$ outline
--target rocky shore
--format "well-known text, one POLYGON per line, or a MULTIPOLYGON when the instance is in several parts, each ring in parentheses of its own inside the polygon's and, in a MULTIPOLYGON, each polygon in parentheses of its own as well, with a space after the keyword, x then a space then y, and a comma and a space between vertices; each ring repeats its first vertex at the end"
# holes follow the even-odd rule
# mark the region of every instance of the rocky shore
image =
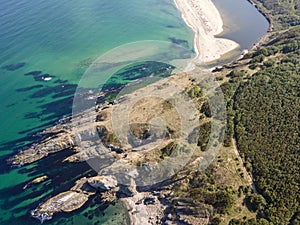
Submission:
POLYGON ((49 199, 45 202, 41 203, 37 208, 31 211, 31 215, 35 218, 39 219, 42 223, 43 221, 52 219, 52 218, 55 213, 66 212, 71 212, 82 207, 88 200, 90 196, 95 194, 99 191, 102 195, 103 201, 111 202, 115 200, 115 195, 117 184, 116 180, 112 177, 108 176, 95 176, 97 177, 88 178, 84 177, 77 181, 75 185, 69 190, 61 193, 49 199), (110 193, 103 193, 112 190, 114 190, 110 193))
POLYGON ((52 154, 63 150, 70 149, 74 148, 75 146, 74 142, 74 138, 70 133, 66 132, 62 132, 49 137, 39 143, 33 145, 27 149, 19 152, 19 153, 8 160, 13 166, 21 166, 23 165, 32 163, 46 157, 50 154, 52 154))
MULTIPOLYGON (((94 108, 64 119, 55 125, 37 134, 43 140, 33 144, 27 149, 20 152, 8 160, 13 166, 20 166, 40 160, 52 154, 69 149, 73 150, 74 154, 62 160, 69 163, 95 160, 90 165, 99 175, 92 177, 84 177, 78 180, 73 187, 39 204, 37 208, 31 211, 31 215, 41 221, 50 220, 55 214, 71 212, 83 207, 93 195, 101 195, 102 202, 111 203, 120 199, 127 207, 129 216, 132 224, 171 224, 172 220, 182 220, 177 216, 170 216, 164 215, 171 203, 171 186, 177 181, 170 179, 165 183, 159 182, 174 175, 179 164, 172 154, 172 149, 177 141, 180 129, 177 115, 169 103, 156 97, 148 97, 150 93, 159 93, 163 96, 169 96, 167 101, 172 101, 174 95, 178 99, 179 93, 192 87, 194 81, 186 74, 179 74, 163 80, 127 95, 113 102, 99 104, 94 108), (124 113, 124 107, 129 107, 131 112, 128 124, 132 132, 128 137, 126 132, 118 133, 118 138, 115 137, 119 128, 124 128, 123 121, 116 119, 112 122, 112 117, 124 113), (163 118, 167 123, 162 128, 159 123, 154 121, 147 125, 153 117, 163 118), (173 90, 171 83, 175 83, 182 87, 173 90), (137 100, 137 96, 145 96, 142 101, 137 100), (138 138, 140 142, 136 141, 134 137, 138 138)), ((184 151, 178 159, 182 162, 190 157, 188 149, 184 151)), ((194 128, 186 122, 188 134, 194 128)), ((42 177, 35 182, 42 182, 48 177, 42 177)), ((191 116, 190 120, 194 120, 191 116)))

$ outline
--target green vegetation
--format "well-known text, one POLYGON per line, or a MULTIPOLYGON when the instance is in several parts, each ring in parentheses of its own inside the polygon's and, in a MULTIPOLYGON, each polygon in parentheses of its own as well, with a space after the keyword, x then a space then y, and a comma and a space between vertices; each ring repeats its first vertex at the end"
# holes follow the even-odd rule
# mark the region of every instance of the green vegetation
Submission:
POLYGON ((235 96, 235 102, 234 106, 236 110, 235 128, 237 137, 238 148, 244 156, 245 161, 250 162, 252 167, 248 168, 253 174, 257 186, 267 199, 269 204, 266 210, 267 217, 276 224, 286 224, 299 209, 299 203, 296 198, 299 198, 299 156, 300 142, 299 123, 300 101, 299 95, 300 91, 299 86, 299 69, 293 64, 283 62, 279 62, 277 66, 264 68, 253 76, 250 80, 239 87, 235 96))
POLYGON ((120 144, 119 140, 116 135, 116 134, 109 132, 105 126, 101 125, 97 126, 96 125, 96 130, 99 137, 102 142, 105 146, 108 146, 112 144, 112 145, 116 146, 120 146, 120 144))
MULTIPOLYGON (((248 187, 244 187, 237 190, 217 183, 215 176, 208 175, 208 170, 201 175, 201 182, 191 179, 189 184, 177 189, 176 193, 181 197, 189 198, 193 197, 192 201, 212 206, 216 212, 211 217, 210 224, 224 224, 224 218, 232 216, 226 224, 255 225, 291 225, 300 224, 300 171, 299 166, 300 158, 299 154, 300 150, 300 26, 296 26, 299 22, 299 10, 297 1, 272 1, 261 1, 268 5, 268 9, 272 13, 274 21, 286 29, 270 35, 270 40, 257 50, 249 53, 232 68, 224 69, 220 74, 222 83, 221 87, 227 103, 227 125, 224 142, 224 146, 228 147, 232 146, 232 137, 236 139, 239 152, 248 171, 252 174, 258 193, 249 192, 248 187), (256 218, 246 217, 242 218, 234 216, 231 209, 238 201, 241 196, 250 211, 256 214, 256 218), (219 204, 213 200, 217 197, 222 203, 225 208, 219 208, 219 204), (292 5, 296 6, 291 13, 285 13, 292 5), (278 13, 274 7, 280 5, 278 13), (288 30, 288 26, 294 26, 288 30)), ((208 103, 204 102, 200 110, 208 119, 211 115, 208 103)), ((220 171, 220 167, 216 167, 212 174, 225 174, 227 171, 220 171)), ((205 140, 200 140, 204 135, 200 135, 198 144, 202 150, 205 140)), ((224 165, 226 159, 218 158, 217 162, 224 165)), ((201 134, 205 130, 210 130, 209 126, 202 128, 201 134)), ((240 177, 244 176, 239 168, 240 177)))
POLYGON ((298 0, 253 0, 262 10, 263 11, 269 16, 273 23, 275 27, 275 29, 280 28, 288 28, 291 26, 295 26, 300 25, 300 1, 298 0))
POLYGON ((266 201, 262 195, 254 193, 250 194, 250 195, 246 197, 246 202, 248 206, 249 206, 252 211, 257 212, 261 212, 265 209, 266 203, 266 201))
POLYGON ((209 122, 202 124, 199 128, 199 136, 197 145, 201 148, 202 151, 205 151, 210 137, 211 129, 211 122, 209 122))
POLYGON ((161 154, 160 158, 163 159, 166 157, 172 156, 171 155, 174 151, 175 150, 179 147, 178 143, 174 142, 169 143, 166 147, 165 147, 161 149, 161 154))
MULTIPOLYGON (((195 205, 201 205, 209 211, 209 207, 214 209, 213 215, 224 214, 228 212, 235 203, 235 199, 236 191, 229 187, 216 187, 216 181, 214 176, 213 167, 209 167, 205 172, 197 172, 199 171, 194 172, 189 176, 188 183, 182 183, 176 186, 175 191, 175 195, 177 199, 183 199, 187 200, 195 205)), ((190 209, 193 208, 189 206, 190 209)))
POLYGON ((208 101, 207 100, 202 104, 200 112, 202 113, 207 117, 211 117, 212 115, 210 110, 208 101))
POLYGON ((264 47, 247 55, 241 65, 228 73, 229 82, 222 85, 222 89, 226 97, 228 112, 228 123, 225 142, 234 135, 237 141, 238 149, 244 161, 248 171, 252 173, 255 183, 260 194, 252 194, 246 197, 245 201, 250 209, 257 213, 258 219, 244 220, 233 218, 229 224, 297 224, 299 220, 300 206, 299 202, 300 194, 299 182, 300 178, 299 164, 300 160, 299 154, 300 148, 300 88, 299 84, 300 78, 300 28, 296 27, 278 35, 264 47), (250 70, 246 72, 241 70, 246 66, 250 70))
POLYGON ((204 123, 201 125, 197 127, 193 130, 189 136, 189 143, 197 143, 197 147, 198 145, 202 151, 205 151, 210 137, 211 129, 211 121, 204 123))
MULTIPOLYGON (((174 188, 175 197, 181 201, 186 200, 192 204, 185 206, 191 210, 199 206, 209 212, 210 224, 251 225, 296 225, 300 224, 300 84, 300 0, 253 0, 257 5, 269 18, 272 23, 273 32, 269 33, 268 40, 256 50, 247 54, 241 59, 217 72, 217 80, 220 81, 227 105, 227 124, 224 141, 225 147, 212 165, 206 171, 198 172, 192 172, 174 188), (257 191, 252 191, 248 183, 244 181, 246 178, 243 166, 251 173, 257 191), (236 139, 238 150, 243 160, 243 165, 240 159, 232 157, 232 138, 236 139), (245 204, 249 211, 241 209, 245 204), (240 186, 237 188, 234 181, 240 186)), ((210 122, 198 127, 189 137, 191 141, 197 141, 199 147, 203 149, 207 140, 207 133, 210 128, 210 122), (197 131, 202 134, 196 136, 197 131)), ((210 120, 211 114, 209 105, 206 100, 201 106, 200 111, 206 119, 210 120)), ((197 98, 196 91, 192 88, 189 93, 190 97, 197 98)))
POLYGON ((202 96, 203 94, 201 88, 198 86, 194 86, 193 89, 192 87, 188 93, 191 98, 197 98, 202 96))

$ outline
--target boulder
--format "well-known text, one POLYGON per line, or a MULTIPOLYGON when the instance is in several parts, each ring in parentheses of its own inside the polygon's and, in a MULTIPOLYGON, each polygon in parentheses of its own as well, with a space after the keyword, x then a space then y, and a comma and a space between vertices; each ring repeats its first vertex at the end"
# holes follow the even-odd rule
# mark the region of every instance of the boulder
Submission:
POLYGON ((116 187, 117 187, 118 183, 115 177, 113 176, 95 176, 97 177, 92 177, 87 180, 89 181, 87 181, 89 185, 98 190, 105 191, 111 190, 112 189, 116 187))

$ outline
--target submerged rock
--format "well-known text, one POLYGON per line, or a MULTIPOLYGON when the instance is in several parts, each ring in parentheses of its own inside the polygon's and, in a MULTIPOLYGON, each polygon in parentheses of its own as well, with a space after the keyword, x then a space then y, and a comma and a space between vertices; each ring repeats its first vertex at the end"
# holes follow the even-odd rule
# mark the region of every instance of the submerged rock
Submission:
POLYGON ((48 81, 52 79, 52 78, 56 76, 52 75, 45 73, 45 74, 41 71, 33 71, 23 74, 26 76, 33 76, 34 80, 37 81, 48 81))
POLYGON ((2 69, 4 69, 8 71, 15 71, 25 66, 26 64, 25 62, 21 62, 19 63, 7 65, 2 67, 2 69))
POLYGON ((34 179, 28 183, 22 188, 25 189, 29 186, 33 184, 37 184, 42 182, 46 180, 47 178, 48 180, 48 176, 47 175, 41 176, 34 179))

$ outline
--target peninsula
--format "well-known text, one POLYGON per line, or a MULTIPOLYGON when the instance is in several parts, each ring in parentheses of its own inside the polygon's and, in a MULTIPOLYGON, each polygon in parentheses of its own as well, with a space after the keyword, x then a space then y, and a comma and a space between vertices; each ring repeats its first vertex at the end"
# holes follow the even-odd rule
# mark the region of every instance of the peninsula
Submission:
MULTIPOLYGON (((164 220, 175 220, 172 215, 169 219, 164 212, 171 204, 172 187, 187 173, 197 170, 198 164, 204 154, 196 144, 197 138, 190 138, 190 146, 181 143, 182 133, 193 136, 201 125, 209 123, 210 118, 190 113, 188 109, 182 108, 182 101, 189 106, 189 102, 195 105, 195 110, 199 112, 205 98, 200 88, 192 77, 185 73, 181 73, 161 80, 123 96, 111 103, 104 103, 96 106, 96 108, 86 110, 81 114, 66 119, 38 134, 44 137, 39 143, 34 144, 25 150, 12 157, 9 161, 14 167, 32 163, 57 152, 71 149, 74 153, 61 161, 72 163, 96 160, 97 164, 89 164, 93 169, 97 170, 94 166, 102 168, 98 171, 98 176, 80 178, 71 189, 61 193, 47 200, 31 211, 31 215, 41 221, 50 220, 55 214, 63 212, 70 212, 80 208, 88 201, 90 196, 100 194, 103 202, 111 203, 117 199, 121 200, 128 208, 131 224, 156 224, 164 220), (128 124, 124 123, 124 108, 130 108, 128 124), (176 107, 180 107, 189 115, 185 118, 180 118, 179 111, 176 107), (159 121, 152 120, 156 118, 161 118, 166 122, 163 127, 159 121), (131 133, 122 130, 127 124, 131 133), (155 95, 168 97, 164 101, 155 95), (182 100, 180 98, 181 93, 186 93, 182 100), (121 134, 117 132, 120 127, 121 134), (118 127, 113 127, 116 122, 118 127), (142 100, 137 100, 140 96, 142 100), (133 141, 136 137, 138 141, 133 141), (176 85, 176 89, 172 84, 176 85)), ((197 221, 207 221, 206 216, 197 218, 197 221)))
POLYGON ((222 38, 215 37, 223 32, 223 21, 219 12, 211 0, 174 0, 177 7, 182 14, 182 17, 188 26, 193 30, 195 34, 194 39, 194 48, 196 52, 196 56, 192 62, 197 65, 209 62, 221 58, 225 54, 239 47, 239 44, 231 40, 222 38))

